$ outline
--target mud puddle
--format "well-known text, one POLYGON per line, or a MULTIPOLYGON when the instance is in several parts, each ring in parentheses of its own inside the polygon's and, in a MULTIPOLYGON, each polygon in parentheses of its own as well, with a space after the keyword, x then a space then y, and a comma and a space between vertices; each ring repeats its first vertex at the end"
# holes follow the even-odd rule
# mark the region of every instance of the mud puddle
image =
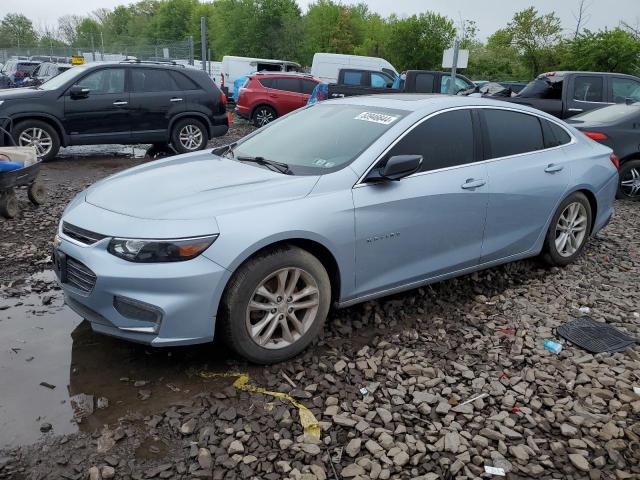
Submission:
MULTIPOLYGON (((231 384, 232 379, 206 380, 198 376, 199 371, 210 370, 219 372, 247 370, 246 366, 239 366, 228 359, 233 357, 220 346, 211 344, 167 349, 156 349, 93 333, 89 324, 65 306, 61 292, 57 291, 0 300, 0 436, 0 449, 36 442, 44 435, 58 435, 78 431, 95 431, 127 415, 142 416, 160 414, 170 405, 203 392, 222 390, 231 384), (43 434, 40 428, 50 429, 43 434)), ((260 376, 258 370, 250 369, 253 377, 260 376)))

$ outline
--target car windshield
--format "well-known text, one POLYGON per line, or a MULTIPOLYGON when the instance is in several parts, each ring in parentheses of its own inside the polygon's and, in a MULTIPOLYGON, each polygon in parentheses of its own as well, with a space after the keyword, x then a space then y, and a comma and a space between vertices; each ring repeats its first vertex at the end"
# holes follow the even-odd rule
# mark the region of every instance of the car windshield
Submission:
POLYGON ((376 140, 409 112, 402 110, 356 105, 321 103, 295 112, 265 127, 238 143, 227 155, 232 158, 250 157, 259 158, 286 164, 293 175, 318 175, 340 170, 353 161, 376 140))
POLYGON ((555 99, 562 99, 562 93, 563 77, 559 76, 549 76, 547 77, 540 77, 532 81, 518 93, 517 97, 524 98, 555 99))
POLYGON ((64 85, 70 80, 75 78, 85 72, 89 66, 89 65, 85 66, 79 66, 71 68, 50 79, 42 84, 36 88, 43 90, 55 90, 64 85))
POLYGON ((570 119, 572 123, 616 123, 625 120, 630 117, 636 116, 640 116, 640 104, 631 105, 621 104, 615 104, 607 107, 589 111, 575 116, 570 119))

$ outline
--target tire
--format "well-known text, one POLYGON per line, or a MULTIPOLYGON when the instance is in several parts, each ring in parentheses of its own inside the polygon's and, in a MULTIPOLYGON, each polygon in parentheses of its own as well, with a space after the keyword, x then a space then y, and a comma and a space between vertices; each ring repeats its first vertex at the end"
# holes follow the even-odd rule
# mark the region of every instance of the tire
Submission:
POLYGON ((284 361, 296 355, 306 348, 322 330, 331 304, 331 287, 328 274, 319 260, 307 251, 290 245, 270 250, 248 260, 237 269, 226 288, 218 318, 218 330, 227 345, 240 355, 254 363, 267 364, 284 361), (278 289, 278 278, 282 274, 284 287, 294 288, 290 297, 286 288, 278 289), (297 326, 289 314, 296 304, 306 306, 293 310, 293 315, 298 321, 297 326), (296 271, 299 275, 297 284, 291 283, 296 271), (250 326, 256 329, 254 337, 249 330, 250 326), (269 297, 260 295, 257 290, 268 293, 269 297), (252 300, 256 307, 250 309, 249 305, 252 300), (296 299, 296 293, 307 292, 296 299), (283 294, 278 296, 278 290, 283 294))
POLYGON ((640 201, 640 160, 631 160, 622 164, 619 173, 619 183, 616 198, 621 199, 626 199, 636 201, 640 201))
POLYGON ((32 204, 39 206, 43 204, 46 200, 47 194, 46 189, 43 184, 38 182, 33 182, 29 187, 27 191, 28 197, 32 204))
POLYGON ((174 149, 179 153, 188 153, 198 151, 206 148, 209 139, 207 130, 202 122, 198 120, 190 118, 178 120, 173 127, 171 135, 171 142, 174 149))
POLYGON ((35 146, 37 151, 38 157, 44 162, 52 160, 58 154, 60 147, 60 139, 58 133, 52 126, 45 122, 37 120, 26 120, 16 124, 12 132, 13 137, 17 145, 22 146, 35 146))
POLYGON ((0 193, 0 215, 6 218, 11 219, 16 217, 19 212, 19 208, 17 199, 13 190, 8 190, 0 193))
POLYGON ((259 128, 264 126, 270 123, 278 117, 277 112, 271 107, 267 105, 261 105, 255 109, 252 115, 252 119, 255 127, 259 128))
POLYGON ((560 205, 553 217, 545 239, 544 256, 545 261, 553 266, 565 266, 573 262, 582 252, 589 238, 592 224, 592 212, 590 203, 584 194, 576 192, 565 199, 560 205), (563 244, 563 233, 569 230, 574 234, 568 234, 563 244))

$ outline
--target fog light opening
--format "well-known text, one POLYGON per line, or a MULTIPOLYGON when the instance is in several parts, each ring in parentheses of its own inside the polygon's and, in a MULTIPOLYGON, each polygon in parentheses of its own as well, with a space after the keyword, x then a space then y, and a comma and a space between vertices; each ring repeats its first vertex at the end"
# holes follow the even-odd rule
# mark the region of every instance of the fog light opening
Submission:
POLYGON ((130 319, 154 324, 153 326, 147 327, 122 328, 125 330, 137 331, 149 333, 158 333, 163 314, 162 310, 155 306, 136 300, 130 299, 125 297, 115 296, 113 301, 113 305, 117 312, 124 317, 130 319))

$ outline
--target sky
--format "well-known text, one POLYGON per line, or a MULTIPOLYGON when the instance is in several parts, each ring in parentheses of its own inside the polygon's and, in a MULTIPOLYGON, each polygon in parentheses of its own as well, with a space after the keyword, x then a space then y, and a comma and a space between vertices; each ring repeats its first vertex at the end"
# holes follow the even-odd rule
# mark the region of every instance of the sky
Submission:
MULTIPOLYGON (((561 19, 564 27, 569 33, 575 26, 575 21, 572 13, 577 11, 579 0, 370 0, 365 2, 375 11, 385 16, 394 13, 401 16, 414 14, 431 10, 448 16, 458 22, 462 18, 474 20, 478 23, 480 38, 484 39, 496 30, 506 25, 515 12, 533 5, 541 12, 547 13, 554 10, 561 19)), ((12 12, 21 13, 33 20, 36 26, 47 24, 53 26, 59 16, 67 14, 86 14, 96 9, 105 7, 111 8, 117 5, 132 3, 127 1, 113 0, 0 0, 0 17, 12 12)), ((593 30, 617 26, 622 18, 632 24, 640 23, 640 0, 586 0, 589 5, 589 17, 586 27, 593 30)), ((304 10, 312 0, 297 0, 304 10)), ((358 3, 358 0, 342 0, 342 3, 358 3)))

